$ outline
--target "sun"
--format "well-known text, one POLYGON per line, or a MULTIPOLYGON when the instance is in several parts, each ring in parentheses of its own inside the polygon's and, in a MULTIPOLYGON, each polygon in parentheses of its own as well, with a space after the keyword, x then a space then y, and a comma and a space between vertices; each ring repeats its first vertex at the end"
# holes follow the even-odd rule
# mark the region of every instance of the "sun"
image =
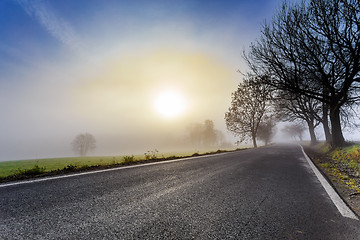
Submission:
POLYGON ((179 116, 184 112, 185 108, 185 101, 183 97, 179 92, 171 90, 167 90, 157 95, 154 102, 154 107, 158 114, 159 113, 162 117, 169 118, 174 118, 179 116))

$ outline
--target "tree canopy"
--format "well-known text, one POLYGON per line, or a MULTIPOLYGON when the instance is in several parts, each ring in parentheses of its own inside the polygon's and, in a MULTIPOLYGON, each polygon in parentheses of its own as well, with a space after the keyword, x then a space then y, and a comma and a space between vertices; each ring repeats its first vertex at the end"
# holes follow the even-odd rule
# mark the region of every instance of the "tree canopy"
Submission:
POLYGON ((257 76, 248 75, 246 79, 241 83, 238 86, 237 90, 232 94, 232 98, 231 105, 229 109, 225 114, 225 119, 228 130, 229 130, 239 137, 241 142, 249 138, 252 140, 254 148, 258 146, 256 140, 258 129, 260 124, 270 113, 269 109, 270 105, 270 94, 269 90, 266 86, 258 84, 257 78, 261 78, 257 76))
POLYGON ((352 105, 360 100, 359 92, 360 84, 360 4, 358 0, 311 0, 298 4, 290 4, 284 3, 281 9, 274 17, 271 23, 264 25, 260 39, 251 45, 249 54, 244 57, 255 74, 269 76, 262 79, 262 84, 270 87, 275 91, 283 91, 301 95, 324 103, 323 119, 326 120, 329 114, 331 126, 331 143, 336 146, 343 145, 345 142, 342 131, 340 114, 345 105, 352 105))

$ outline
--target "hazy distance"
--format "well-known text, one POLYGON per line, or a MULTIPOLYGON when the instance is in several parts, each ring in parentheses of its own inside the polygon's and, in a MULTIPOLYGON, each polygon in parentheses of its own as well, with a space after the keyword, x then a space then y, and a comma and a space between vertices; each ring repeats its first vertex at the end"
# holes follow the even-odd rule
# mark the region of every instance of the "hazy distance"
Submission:
MULTIPOLYGON (((108 155, 141 154, 145 151, 157 149, 161 152, 190 147, 186 140, 190 124, 200 124, 207 120, 212 120, 215 128, 223 133, 225 141, 233 143, 236 139, 225 130, 224 114, 231 102, 231 94, 243 77, 238 71, 246 72, 246 66, 240 55, 258 35, 264 20, 270 19, 282 0, 249 1, 162 1, 132 0, 114 1, 80 0, 74 1, 8 0, 0 2, 0 72, 0 107, 2 111, 0 125, 0 161, 35 158, 74 156, 70 143, 78 133, 91 133, 97 141, 97 147, 90 155, 108 155)), ((199 150, 198 146, 192 146, 189 150, 199 150)))

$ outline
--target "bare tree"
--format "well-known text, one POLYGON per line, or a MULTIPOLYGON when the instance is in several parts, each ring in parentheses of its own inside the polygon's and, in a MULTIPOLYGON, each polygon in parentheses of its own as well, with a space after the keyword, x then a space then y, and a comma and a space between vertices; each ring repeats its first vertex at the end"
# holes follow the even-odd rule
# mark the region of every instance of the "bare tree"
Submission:
POLYGON ((81 156, 86 156, 88 152, 96 148, 96 141, 93 135, 89 134, 90 133, 87 133, 83 134, 78 134, 72 142, 72 147, 75 153, 79 154, 81 156))
POLYGON ((360 75, 360 8, 358 0, 309 0, 309 1, 291 5, 284 4, 282 8, 277 14, 270 25, 265 25, 262 32, 262 36, 256 43, 252 44, 250 53, 246 58, 253 71, 258 74, 265 74, 269 76, 264 83, 276 89, 304 95, 324 103, 323 123, 327 121, 327 112, 329 116, 331 125, 331 141, 334 146, 339 146, 345 143, 342 131, 340 114, 346 104, 350 105, 359 101, 360 75))
POLYGON ((296 121, 298 120, 306 122, 309 132, 311 140, 312 145, 316 144, 317 140, 315 132, 315 128, 320 124, 322 119, 321 115, 322 111, 322 103, 305 95, 296 94, 292 94, 286 93, 288 94, 281 94, 276 100, 277 115, 281 120, 288 121, 296 121))
POLYGON ((237 136, 239 136, 241 142, 248 138, 252 139, 253 145, 256 149, 257 145, 256 138, 259 126, 263 119, 267 116, 269 112, 270 100, 270 93, 267 88, 263 85, 257 84, 257 78, 263 78, 260 77, 248 75, 244 81, 238 85, 238 89, 232 94, 232 100, 231 105, 229 109, 225 114, 225 119, 228 130, 232 132, 237 136))
POLYGON ((286 134, 288 136, 296 140, 298 137, 301 142, 303 140, 302 135, 305 129, 306 128, 302 125, 298 123, 296 124, 286 125, 282 130, 282 132, 286 134))
POLYGON ((275 128, 276 124, 274 120, 271 118, 268 119, 261 123, 260 124, 258 128, 257 137, 260 141, 261 140, 267 145, 269 144, 274 136, 275 132, 275 128))

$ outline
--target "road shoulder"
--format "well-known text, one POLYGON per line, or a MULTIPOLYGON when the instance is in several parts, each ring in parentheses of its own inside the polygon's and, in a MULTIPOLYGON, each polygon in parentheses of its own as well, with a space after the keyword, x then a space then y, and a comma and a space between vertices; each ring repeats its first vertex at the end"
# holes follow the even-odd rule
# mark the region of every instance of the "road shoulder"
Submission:
POLYGON ((340 176, 335 175, 327 168, 322 167, 323 163, 325 163, 329 161, 328 157, 324 154, 322 154, 307 146, 303 146, 304 151, 314 164, 317 168, 332 186, 341 197, 352 210, 360 217, 360 194, 354 194, 354 190, 351 189, 343 180, 340 176))

